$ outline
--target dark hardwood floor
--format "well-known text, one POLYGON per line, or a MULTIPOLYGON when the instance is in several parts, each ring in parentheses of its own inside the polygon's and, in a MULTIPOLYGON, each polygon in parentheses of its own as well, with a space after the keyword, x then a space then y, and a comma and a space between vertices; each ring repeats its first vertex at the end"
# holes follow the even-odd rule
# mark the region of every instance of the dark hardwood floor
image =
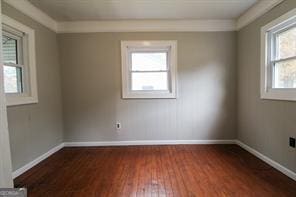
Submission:
POLYGON ((236 145, 178 145, 174 146, 143 146, 109 147, 64 148, 36 166, 24 174, 15 179, 15 187, 28 187, 29 197, 36 196, 80 196, 84 197, 101 196, 180 196, 184 197, 191 196, 290 196, 296 197, 296 182, 271 167, 236 145))

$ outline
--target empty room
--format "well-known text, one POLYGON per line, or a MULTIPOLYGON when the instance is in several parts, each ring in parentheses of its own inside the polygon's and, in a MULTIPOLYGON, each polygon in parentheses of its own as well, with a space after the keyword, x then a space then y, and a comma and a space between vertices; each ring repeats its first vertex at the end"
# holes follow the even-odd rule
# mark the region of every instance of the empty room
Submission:
POLYGON ((209 196, 287 196, 296 197, 296 0, 0 0, 1 43, 0 48, 0 134, 0 196, 70 197, 75 196, 91 197, 168 196, 178 197, 209 196))

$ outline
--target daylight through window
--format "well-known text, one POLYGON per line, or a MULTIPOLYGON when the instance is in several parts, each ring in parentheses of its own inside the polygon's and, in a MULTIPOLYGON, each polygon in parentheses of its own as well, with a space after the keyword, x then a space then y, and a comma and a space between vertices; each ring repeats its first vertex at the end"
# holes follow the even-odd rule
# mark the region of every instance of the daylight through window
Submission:
POLYGON ((175 82, 176 74, 176 41, 122 41, 122 76, 123 94, 123 98, 175 98, 175 90, 176 86, 175 82))

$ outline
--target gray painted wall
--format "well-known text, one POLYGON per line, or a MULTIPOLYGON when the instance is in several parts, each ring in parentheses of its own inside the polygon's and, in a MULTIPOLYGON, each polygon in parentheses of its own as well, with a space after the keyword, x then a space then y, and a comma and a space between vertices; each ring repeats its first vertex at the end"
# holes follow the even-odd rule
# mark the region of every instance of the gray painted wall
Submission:
POLYGON ((5 14, 35 29, 36 33, 36 47, 39 100, 38 104, 9 107, 8 112, 9 129, 13 166, 14 170, 24 165, 63 141, 63 126, 62 109, 64 109, 64 135, 65 141, 108 141, 131 140, 155 140, 232 139, 236 138, 238 126, 238 138, 245 143, 292 170, 296 172, 296 161, 295 150, 288 147, 288 136, 296 136, 296 102, 260 100, 260 27, 291 9, 296 7, 296 0, 286 0, 275 8, 238 32, 238 40, 236 32, 195 33, 110 33, 64 34, 58 35, 12 8, 4 3, 2 10, 5 14), (178 99, 139 99, 121 100, 120 45, 120 40, 178 40, 178 99), (63 107, 61 99, 59 56, 62 68, 63 107), (115 128, 116 121, 122 122, 122 129, 118 132, 115 128), (235 68, 238 55, 238 70, 235 68))
POLYGON ((237 40, 235 32, 219 32, 207 33, 104 33, 62 34, 58 35, 62 73, 63 103, 64 109, 65 141, 110 141, 133 140, 183 140, 206 139, 236 139, 236 52, 237 40), (121 75, 120 40, 178 40, 178 99, 137 99, 121 100, 121 75), (116 121, 122 122, 122 128, 118 133, 115 128, 116 121))
POLYGON ((60 75, 60 71, 56 33, 55 33, 14 9, 5 3, 2 4, 2 13, 34 29, 35 30, 36 48, 36 60, 38 87, 39 102, 36 104, 8 107, 8 121, 10 140, 12 159, 13 171, 33 160, 43 154, 63 141, 62 103, 61 94, 60 75))
POLYGON ((260 100, 260 28, 266 24, 292 9, 296 7, 296 0, 286 0, 266 14, 255 21, 238 32, 238 137, 241 141, 288 168, 296 172, 296 155, 295 149, 289 147, 288 142, 290 136, 296 137, 296 102, 264 100, 260 100))

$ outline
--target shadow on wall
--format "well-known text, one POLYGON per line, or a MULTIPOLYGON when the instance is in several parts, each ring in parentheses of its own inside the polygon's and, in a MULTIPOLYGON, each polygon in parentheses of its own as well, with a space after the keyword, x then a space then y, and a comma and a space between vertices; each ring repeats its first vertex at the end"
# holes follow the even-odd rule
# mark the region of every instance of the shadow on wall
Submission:
POLYGON ((214 139, 223 137, 224 128, 224 124, 227 114, 225 103, 226 96, 225 71, 223 67, 217 63, 209 63, 204 66, 194 66, 190 70, 179 72, 178 81, 178 99, 128 100, 121 100, 116 108, 116 116, 122 124, 122 128, 118 135, 118 139, 150 140, 199 139, 214 139))
MULTIPOLYGON (((123 100, 118 92, 108 92, 102 97, 94 99, 85 98, 85 100, 77 101, 81 104, 74 106, 73 110, 79 112, 75 114, 71 130, 82 141, 85 137, 84 132, 88 132, 88 137, 92 135, 93 141, 98 141, 97 139, 110 141, 119 140, 183 140, 206 139, 228 139, 226 131, 229 125, 226 125, 229 111, 226 101, 227 89, 227 82, 225 79, 225 68, 218 63, 206 63, 205 66, 195 66, 185 71, 178 72, 178 99, 127 99, 123 100), (116 131, 115 123, 120 121, 122 128, 116 131)), ((116 91, 122 91, 119 87, 116 91)), ((84 140, 90 141, 89 138, 84 140)))
POLYGON ((236 111, 235 104, 235 60, 236 38, 233 32, 217 33, 108 33, 80 34, 60 35, 63 76, 64 112, 65 116, 65 141, 115 141, 150 140, 192 140, 215 139, 235 139, 235 115, 236 111), (165 39, 178 40, 178 99, 121 99, 121 67, 120 40, 137 39, 163 40, 165 39), (121 122, 121 130, 116 130, 116 122, 121 122))

